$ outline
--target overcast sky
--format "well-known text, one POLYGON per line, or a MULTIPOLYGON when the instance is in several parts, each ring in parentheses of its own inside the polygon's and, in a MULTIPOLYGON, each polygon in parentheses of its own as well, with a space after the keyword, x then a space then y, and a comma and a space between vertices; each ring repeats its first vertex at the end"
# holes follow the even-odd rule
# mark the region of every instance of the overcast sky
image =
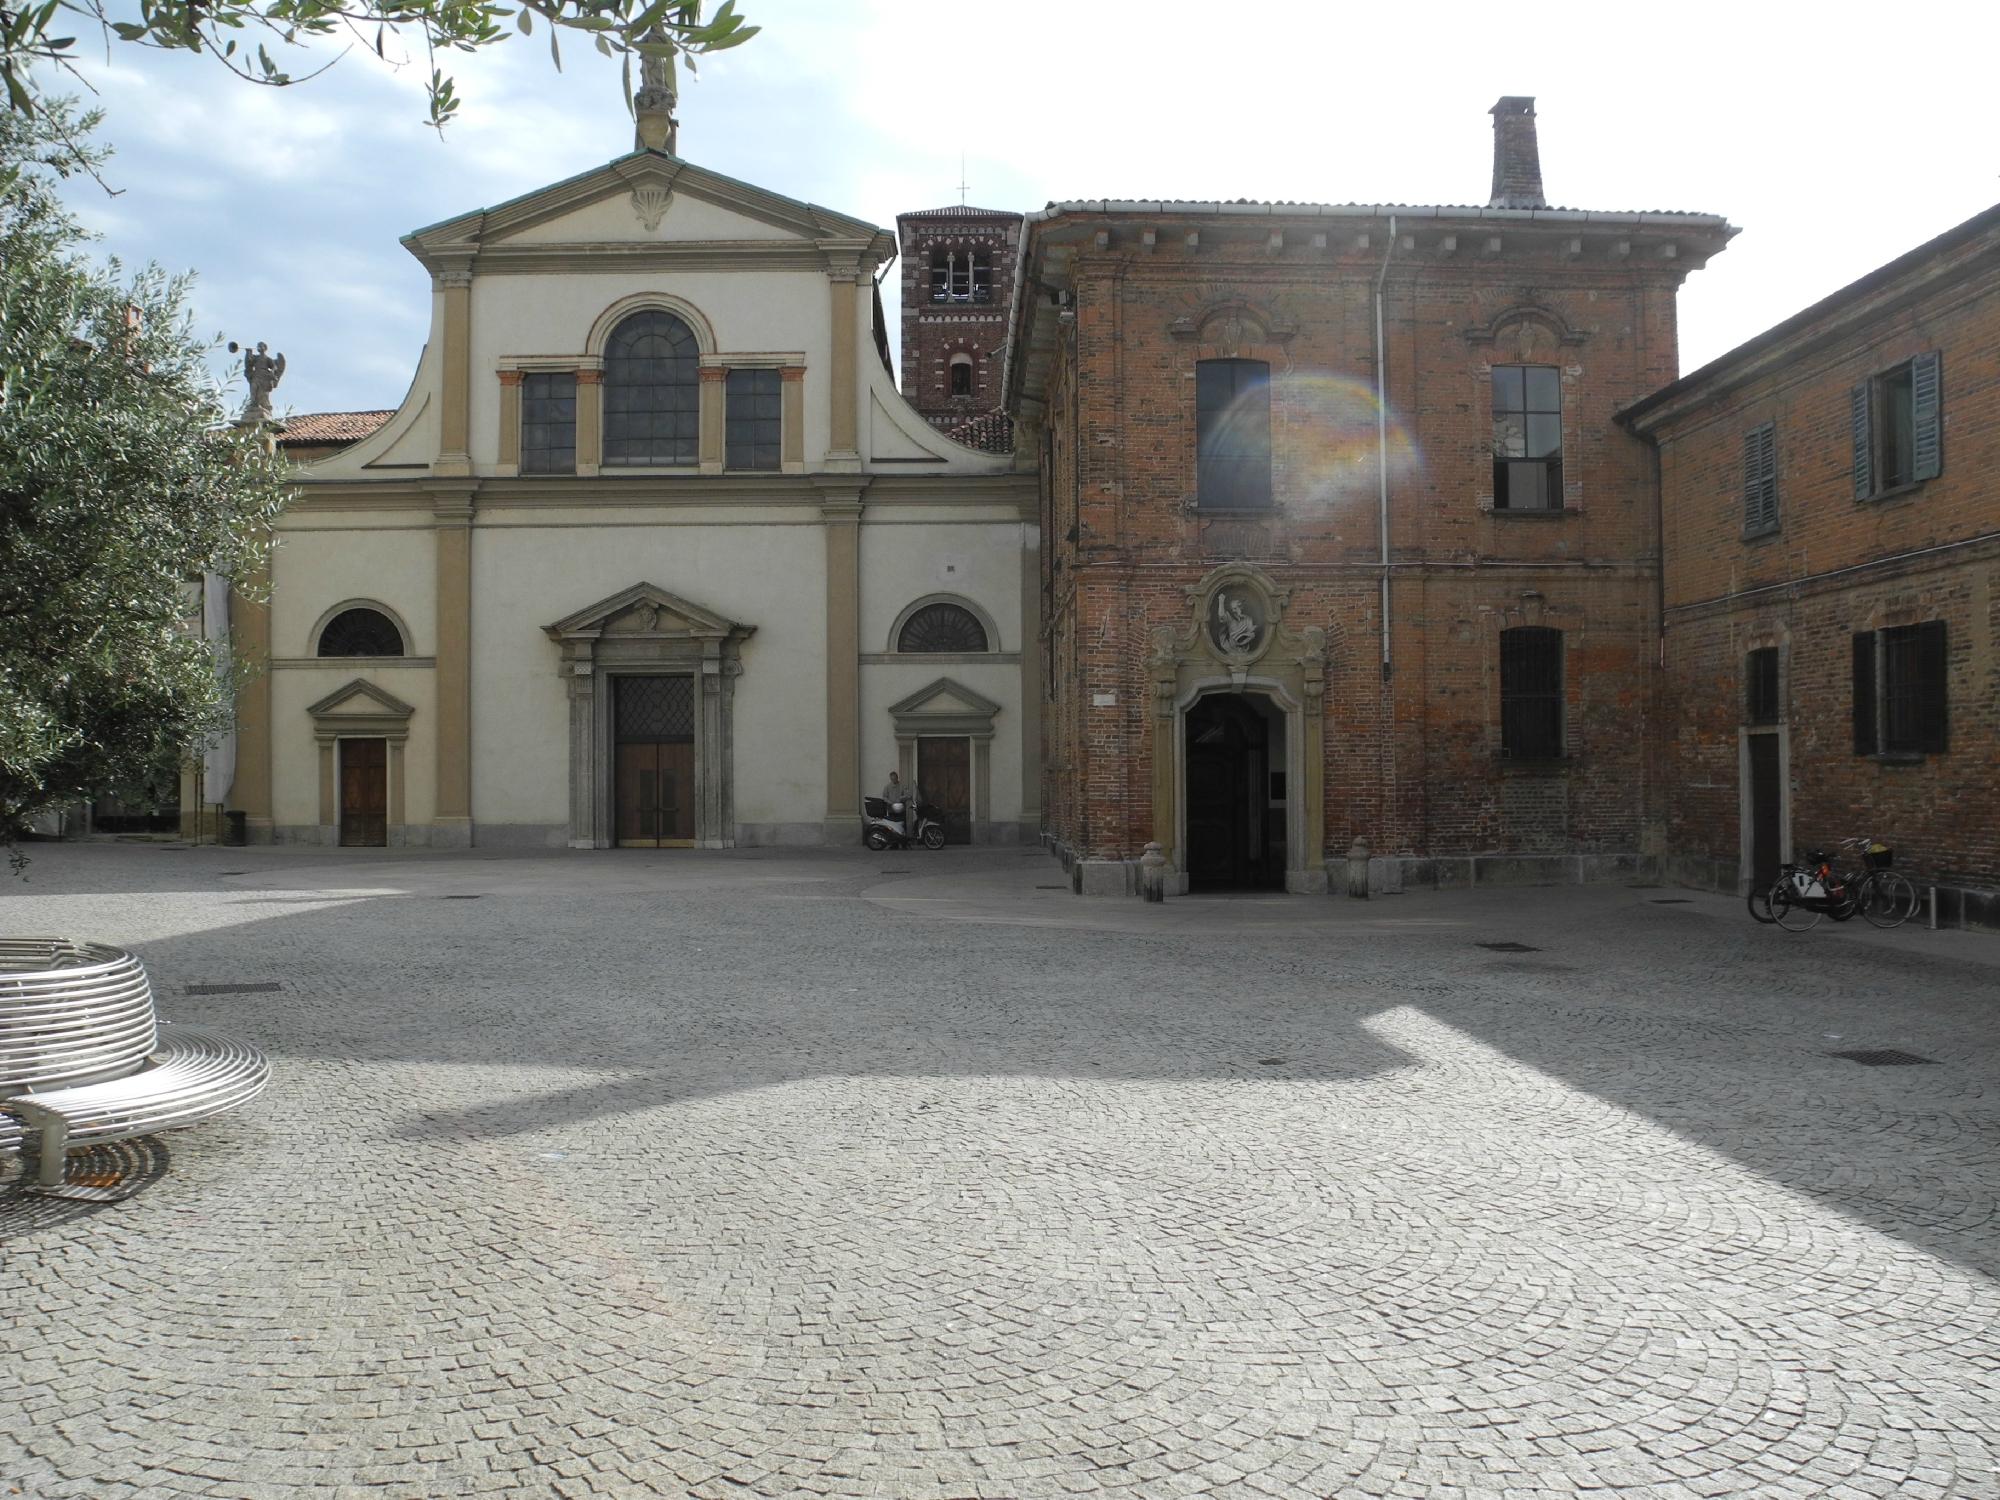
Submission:
MULTIPOLYGON (((1684 371, 2000 199, 2000 136, 1992 106, 2000 8, 1989 0, 1913 6, 1736 3, 1345 6, 1312 0, 1240 6, 1111 0, 972 6, 938 0, 738 0, 764 33, 681 85, 681 154, 714 170, 891 227, 897 212, 958 201, 961 152, 972 203, 1021 210, 1081 197, 1277 198, 1332 202, 1484 203, 1490 186, 1491 106, 1502 94, 1536 95, 1544 182, 1553 204, 1598 209, 1674 209, 1724 214, 1744 232, 1681 293, 1684 371)), ((268 342, 290 362, 276 405, 298 411, 395 406, 409 383, 428 324, 428 279, 397 241, 406 232, 585 170, 632 148, 616 64, 568 44, 559 75, 540 31, 454 65, 467 108, 442 137, 423 124, 422 61, 392 69, 359 49, 318 80, 280 91, 234 80, 212 61, 114 44, 90 62, 119 197, 79 184, 69 196, 112 254, 196 271, 199 331, 268 342)))

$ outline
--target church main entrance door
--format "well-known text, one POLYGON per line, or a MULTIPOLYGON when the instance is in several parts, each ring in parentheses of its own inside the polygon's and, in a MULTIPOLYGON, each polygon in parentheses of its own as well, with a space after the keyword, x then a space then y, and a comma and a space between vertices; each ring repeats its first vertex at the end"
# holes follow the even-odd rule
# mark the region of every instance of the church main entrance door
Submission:
POLYGON ((1186 713, 1186 867, 1192 890, 1284 888, 1283 809, 1272 777, 1274 741, 1282 741, 1282 720, 1261 700, 1239 693, 1201 697, 1186 713))
POLYGON ((643 847, 688 847, 695 839, 694 713, 693 678, 685 676, 620 676, 614 677, 614 813, 617 845, 643 847))

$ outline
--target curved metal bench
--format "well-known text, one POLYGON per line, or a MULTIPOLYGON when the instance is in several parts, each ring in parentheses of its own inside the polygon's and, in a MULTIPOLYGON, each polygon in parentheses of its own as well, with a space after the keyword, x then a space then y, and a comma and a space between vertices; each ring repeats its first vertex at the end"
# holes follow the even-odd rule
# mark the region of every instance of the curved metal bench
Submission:
POLYGON ((203 1026, 158 1023, 149 981, 135 956, 107 945, 41 939, 0 939, 0 1149, 18 1150, 28 1132, 40 1132, 40 1187, 60 1185, 68 1147, 146 1135, 196 1122, 252 1100, 270 1082, 269 1064, 257 1047, 203 1026))

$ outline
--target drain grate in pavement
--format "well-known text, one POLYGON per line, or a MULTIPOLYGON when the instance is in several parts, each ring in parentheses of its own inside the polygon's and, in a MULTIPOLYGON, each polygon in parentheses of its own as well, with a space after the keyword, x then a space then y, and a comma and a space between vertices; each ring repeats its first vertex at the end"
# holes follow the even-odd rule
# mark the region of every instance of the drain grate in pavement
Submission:
POLYGON ((1648 898, 1650 904, 1691 904, 1691 898, 1648 898))
POLYGON ((282 992, 282 985, 277 982, 246 982, 242 983, 222 983, 190 984, 185 987, 184 994, 188 996, 211 996, 241 994, 282 992))
POLYGON ((1829 1056, 1840 1059, 1849 1060, 1861 1065, 1874 1067, 1883 1066, 1936 1065, 1936 1060, 1893 1049, 1851 1050, 1830 1052, 1829 1056))
POLYGON ((906 869, 891 869, 879 871, 880 875, 907 875, 913 872, 906 869))
POLYGON ((1265 1067, 1275 1067, 1287 1065, 1288 1059, 1280 1057, 1258 1059, 1258 1065, 1265 1067))
POLYGON ((250 872, 246 870, 232 870, 226 871, 218 872, 218 878, 224 878, 247 875, 250 872))
POLYGON ((1054 884, 1038 884, 1034 889, 1041 890, 1047 890, 1068 891, 1072 888, 1067 883, 1058 883, 1054 884))
POLYGON ((440 898, 446 900, 472 900, 483 899, 484 893, 476 893, 474 894, 448 894, 440 898))
POLYGON ((1537 947, 1509 941, 1507 942, 1488 942, 1475 944, 1477 946, 1491 951, 1516 953, 1523 952, 1535 952, 1544 951, 1537 947))

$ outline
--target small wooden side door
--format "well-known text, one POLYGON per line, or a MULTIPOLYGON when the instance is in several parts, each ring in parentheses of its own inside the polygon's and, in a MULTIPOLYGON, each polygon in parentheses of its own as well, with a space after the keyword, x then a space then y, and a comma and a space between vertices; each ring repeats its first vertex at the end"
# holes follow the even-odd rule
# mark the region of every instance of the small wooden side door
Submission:
POLYGON ((340 769, 339 845, 354 847, 386 847, 387 781, 386 739, 378 738, 349 738, 338 741, 340 769))
POLYGON ((918 742, 916 782, 923 799, 922 812, 943 825, 947 844, 970 844, 971 838, 970 739, 963 737, 921 737, 918 742))

